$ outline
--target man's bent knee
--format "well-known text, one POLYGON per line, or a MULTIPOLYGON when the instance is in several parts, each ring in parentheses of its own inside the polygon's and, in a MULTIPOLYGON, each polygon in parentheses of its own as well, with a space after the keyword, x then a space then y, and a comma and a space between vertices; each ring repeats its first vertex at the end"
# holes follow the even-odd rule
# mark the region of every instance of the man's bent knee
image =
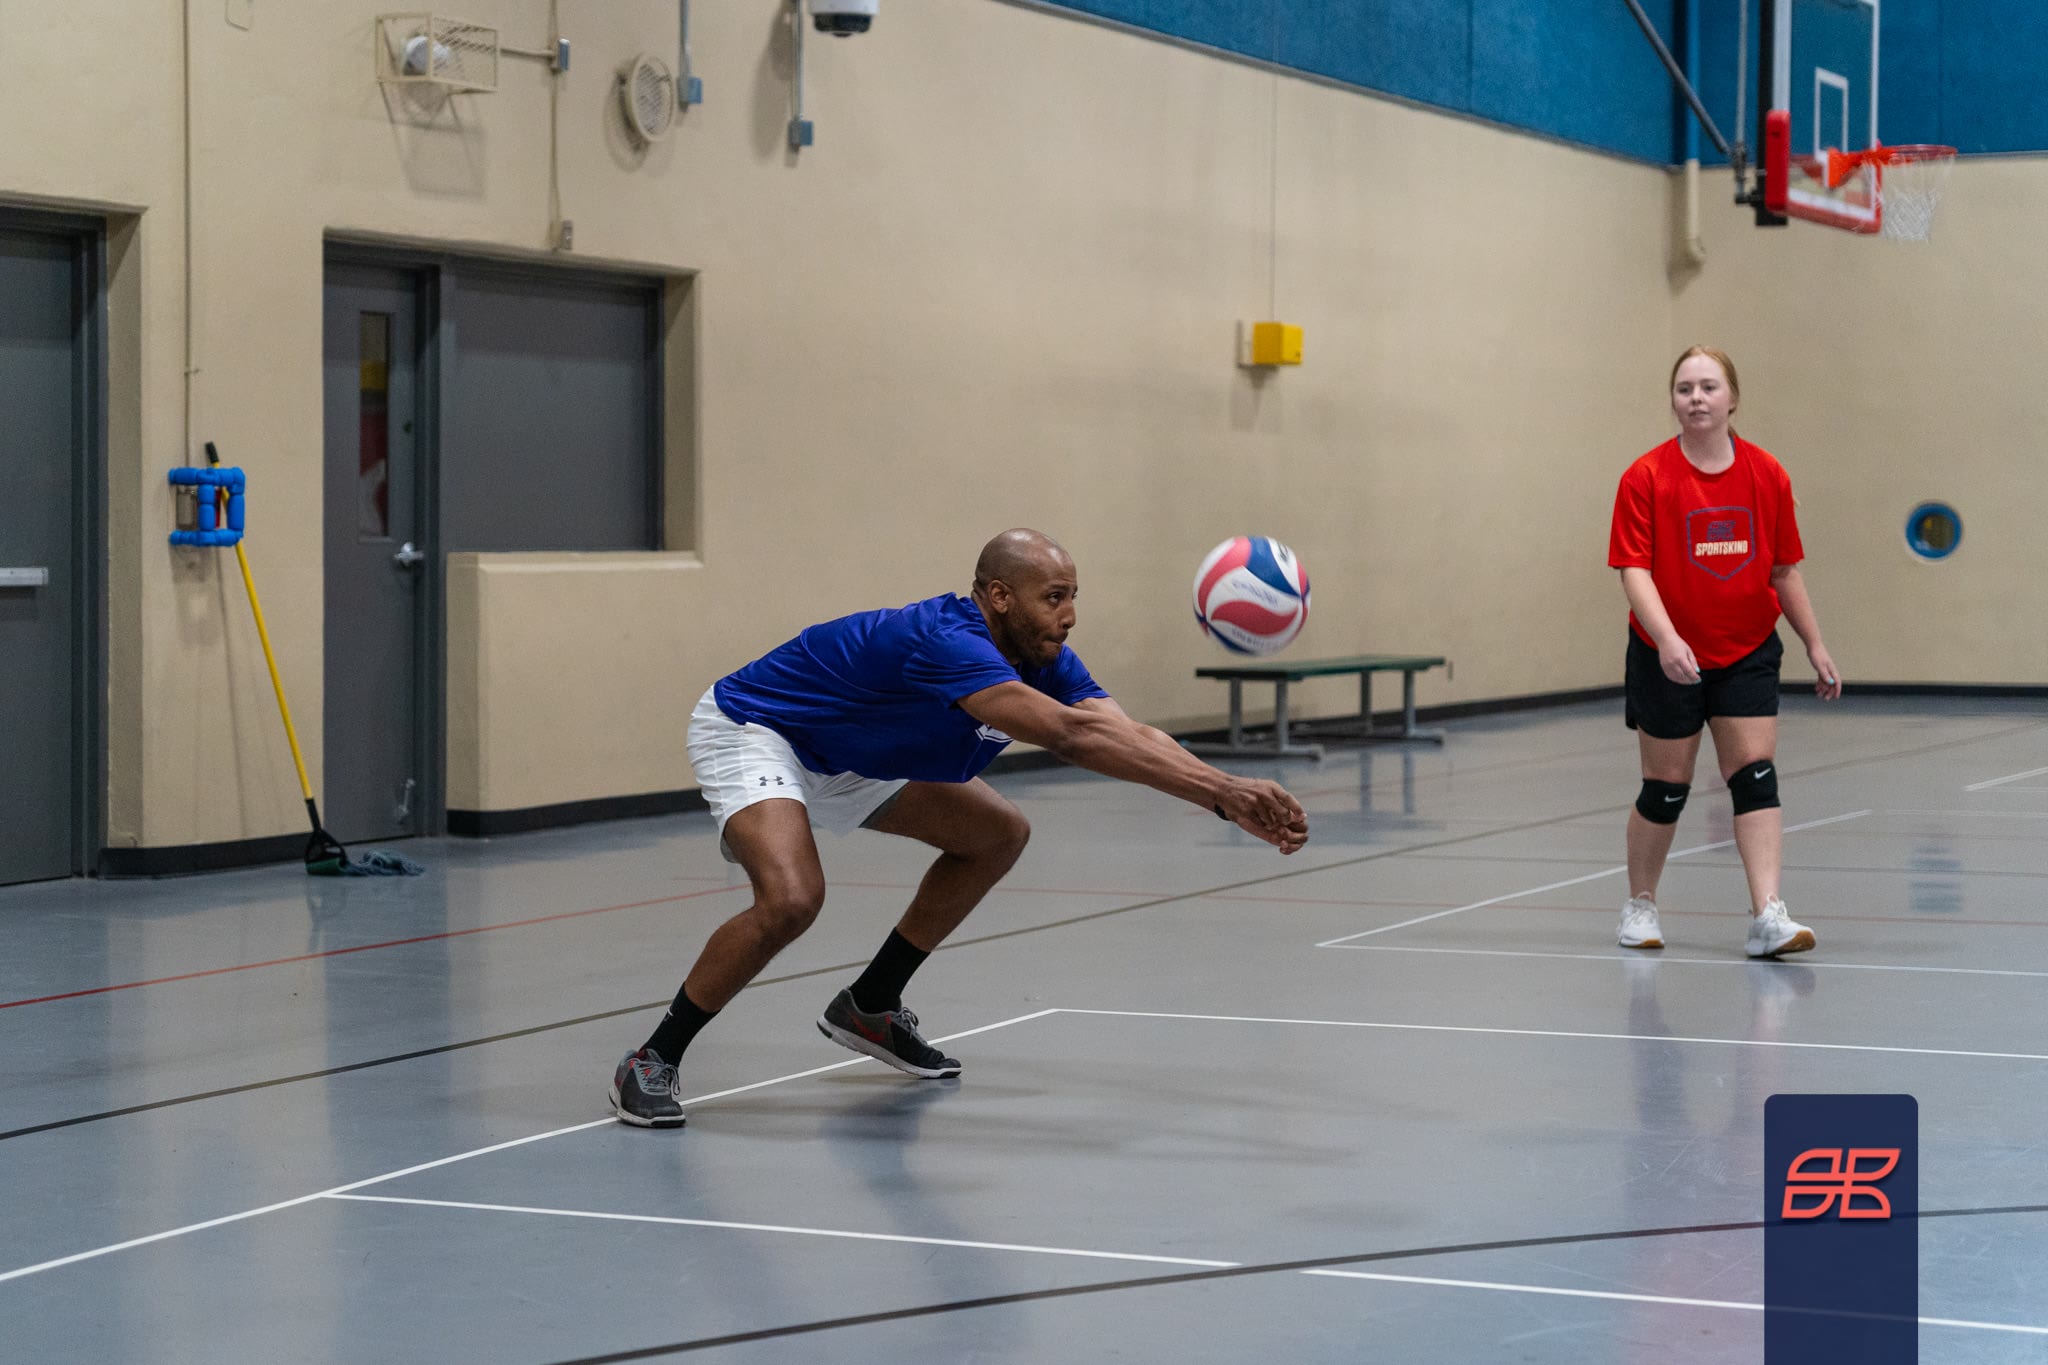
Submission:
POLYGON ((986 836, 986 846, 982 856, 1013 863, 1022 854, 1032 834, 1029 820, 1013 807, 1006 811, 1001 819, 993 822, 986 836))
POLYGON ((824 896, 823 888, 792 887, 774 889, 758 894, 753 908, 756 920, 764 937, 779 949, 801 936, 815 921, 822 907, 824 896))

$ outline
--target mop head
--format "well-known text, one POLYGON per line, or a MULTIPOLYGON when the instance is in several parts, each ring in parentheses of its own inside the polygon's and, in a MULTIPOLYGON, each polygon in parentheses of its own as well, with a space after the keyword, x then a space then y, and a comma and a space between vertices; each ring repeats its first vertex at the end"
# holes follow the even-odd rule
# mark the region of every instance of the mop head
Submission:
POLYGON ((323 830, 317 828, 306 847, 304 861, 308 874, 318 876, 419 876, 426 870, 423 866, 399 855, 381 850, 363 852, 351 857, 343 847, 323 830))
POLYGON ((338 871, 331 875, 352 876, 416 876, 424 873, 425 867, 400 855, 382 850, 372 850, 345 857, 338 871))

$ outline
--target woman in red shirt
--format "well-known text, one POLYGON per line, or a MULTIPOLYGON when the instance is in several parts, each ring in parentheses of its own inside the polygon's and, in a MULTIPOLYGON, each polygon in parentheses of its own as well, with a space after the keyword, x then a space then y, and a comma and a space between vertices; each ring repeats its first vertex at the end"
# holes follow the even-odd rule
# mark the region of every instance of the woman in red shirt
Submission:
POLYGON ((1711 729, 1720 770, 1732 796, 1736 844, 1747 876, 1752 906, 1746 953, 1760 959, 1814 948, 1814 932, 1791 919, 1779 894, 1782 827, 1775 758, 1781 643, 1775 629, 1781 611, 1803 642, 1824 701, 1840 697, 1841 679, 1826 649, 1798 566, 1803 557, 1789 478, 1773 456, 1732 432, 1729 424, 1740 397, 1733 363, 1719 350, 1694 345, 1681 355, 1671 374, 1670 399, 1681 433, 1633 462, 1620 481, 1611 528, 1609 565, 1619 570, 1631 611, 1626 673, 1626 724, 1639 731, 1643 784, 1626 830, 1631 895, 1621 914, 1617 942, 1626 948, 1662 948, 1655 895, 1694 771, 1703 727, 1711 729))

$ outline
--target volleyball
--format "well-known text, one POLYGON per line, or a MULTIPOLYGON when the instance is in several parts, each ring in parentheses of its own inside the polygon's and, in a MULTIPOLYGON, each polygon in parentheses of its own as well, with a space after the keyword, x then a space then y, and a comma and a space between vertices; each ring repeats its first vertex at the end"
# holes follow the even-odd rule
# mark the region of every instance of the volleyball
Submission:
POLYGON ((1311 587, 1304 566, 1290 548, 1266 536, 1237 536, 1218 545, 1203 558, 1195 574, 1193 588, 1195 615, 1204 632, 1234 653, 1268 655, 1283 649, 1299 635, 1308 614, 1311 587))

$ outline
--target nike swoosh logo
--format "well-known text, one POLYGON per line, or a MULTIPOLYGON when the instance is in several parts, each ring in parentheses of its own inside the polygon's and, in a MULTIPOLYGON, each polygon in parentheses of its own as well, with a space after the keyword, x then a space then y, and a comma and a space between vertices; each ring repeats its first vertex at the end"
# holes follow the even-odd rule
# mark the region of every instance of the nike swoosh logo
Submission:
POLYGON ((1675 803, 1685 798, 1682 797, 1668 795, 1662 798, 1665 803, 1675 803))
POLYGON ((1752 774, 1752 778, 1757 780, 1761 779, 1769 774, 1771 769, 1767 766, 1755 770, 1752 774))

